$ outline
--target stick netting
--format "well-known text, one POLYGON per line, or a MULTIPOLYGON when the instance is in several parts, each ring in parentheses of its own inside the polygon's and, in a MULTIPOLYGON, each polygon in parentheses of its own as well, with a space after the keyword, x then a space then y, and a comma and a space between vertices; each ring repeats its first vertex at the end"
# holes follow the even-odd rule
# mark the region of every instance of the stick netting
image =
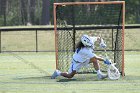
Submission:
MULTIPOLYGON (((57 67, 59 70, 64 71, 68 71, 72 58, 72 56, 75 50, 75 46, 80 39, 80 38, 83 34, 87 34, 91 36, 95 36, 102 35, 102 38, 106 41, 107 45, 107 55, 111 58, 113 62, 117 63, 117 69, 118 67, 121 72, 122 64, 122 26, 121 28, 122 22, 122 4, 99 4, 101 5, 93 4, 84 4, 80 5, 64 5, 62 6, 60 5, 56 7, 56 16, 57 28, 56 37, 57 41, 56 42, 56 46, 58 50, 57 63, 58 61, 57 67)), ((84 67, 78 72, 83 73, 93 72, 94 70, 92 64, 89 64, 89 67, 84 67)), ((97 42, 95 49, 95 54, 105 56, 105 53, 103 49, 99 48, 99 44, 97 42)), ((101 66, 101 70, 104 71, 108 70, 107 69, 106 65, 105 65, 101 62, 99 62, 101 66)))

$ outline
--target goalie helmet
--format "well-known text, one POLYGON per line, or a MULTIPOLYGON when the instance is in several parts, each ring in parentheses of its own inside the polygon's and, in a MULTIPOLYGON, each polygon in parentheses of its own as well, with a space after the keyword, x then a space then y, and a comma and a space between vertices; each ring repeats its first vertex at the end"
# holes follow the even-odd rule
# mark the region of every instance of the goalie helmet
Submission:
POLYGON ((81 41, 85 47, 86 46, 91 47, 93 44, 89 36, 88 35, 84 35, 81 37, 81 41))

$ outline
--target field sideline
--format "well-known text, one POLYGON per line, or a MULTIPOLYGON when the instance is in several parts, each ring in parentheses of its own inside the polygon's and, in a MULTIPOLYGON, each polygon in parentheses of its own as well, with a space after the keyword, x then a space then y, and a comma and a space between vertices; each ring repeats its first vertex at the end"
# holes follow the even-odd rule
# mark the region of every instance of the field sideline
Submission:
POLYGON ((139 93, 140 91, 140 73, 139 75, 140 67, 139 69, 140 63, 139 64, 140 58, 140 53, 138 52, 125 52, 125 72, 126 76, 125 77, 115 81, 108 80, 98 81, 94 75, 93 74, 93 78, 88 79, 90 80, 86 80, 82 77, 78 75, 78 78, 70 79, 66 79, 61 77, 53 80, 49 78, 53 72, 55 68, 55 54, 53 53, 17 53, 15 54, 19 56, 30 62, 30 63, 26 63, 9 54, 10 53, 1 53, 0 56, 0 93, 50 93, 86 93, 119 93, 123 92, 128 93, 139 93), (31 63, 34 64, 37 68, 31 66, 31 63), (41 70, 46 72, 46 73, 39 71, 41 70))

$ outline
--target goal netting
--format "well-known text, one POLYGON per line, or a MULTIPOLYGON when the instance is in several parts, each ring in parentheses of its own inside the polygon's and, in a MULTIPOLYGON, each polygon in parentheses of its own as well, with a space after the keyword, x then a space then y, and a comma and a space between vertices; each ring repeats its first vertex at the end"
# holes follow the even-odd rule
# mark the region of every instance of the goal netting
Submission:
MULTIPOLYGON (((91 36, 96 36, 101 35, 104 40, 106 41, 107 45, 106 52, 109 57, 116 65, 120 72, 124 73, 124 4, 125 4, 122 0, 121 2, 117 1, 118 2, 74 2, 58 3, 54 3, 54 22, 55 36, 56 62, 56 68, 62 71, 68 71, 72 58, 72 56, 74 53, 76 44, 80 39, 80 38, 83 34, 87 34, 91 36)), ((87 73, 94 72, 94 68, 93 67, 90 63, 88 67, 84 67, 78 72, 81 73, 87 73)), ((103 49, 99 48, 99 47, 98 43, 97 45, 96 43, 95 54, 105 56, 105 53, 103 49)), ((107 66, 102 63, 104 62, 99 62, 101 67, 102 72, 107 70, 107 66)))

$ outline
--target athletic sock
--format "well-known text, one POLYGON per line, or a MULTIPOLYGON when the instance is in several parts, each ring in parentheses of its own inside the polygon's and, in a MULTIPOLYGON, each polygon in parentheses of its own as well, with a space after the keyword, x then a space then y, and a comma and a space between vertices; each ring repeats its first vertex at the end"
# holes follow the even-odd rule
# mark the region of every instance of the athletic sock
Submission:
POLYGON ((97 70, 97 74, 100 74, 103 73, 99 70, 97 70))
POLYGON ((57 75, 60 76, 61 75, 61 71, 57 70, 57 75))

